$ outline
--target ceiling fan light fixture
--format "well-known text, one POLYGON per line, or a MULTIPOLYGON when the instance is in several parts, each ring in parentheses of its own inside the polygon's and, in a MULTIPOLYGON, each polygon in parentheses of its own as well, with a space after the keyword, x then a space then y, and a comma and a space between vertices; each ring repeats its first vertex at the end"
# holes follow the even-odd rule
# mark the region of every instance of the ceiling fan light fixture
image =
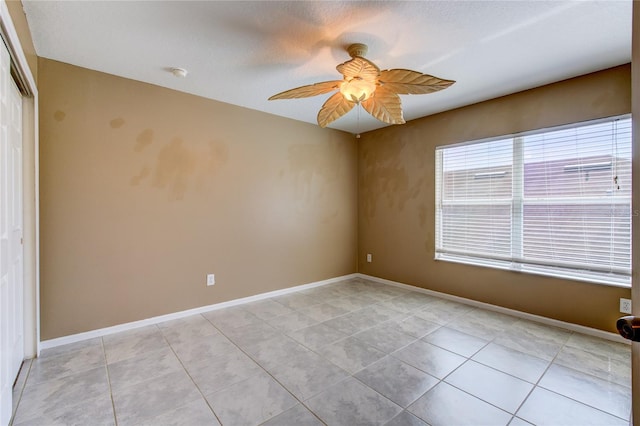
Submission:
POLYGON ((405 124, 399 94, 424 94, 431 93, 447 88, 456 82, 452 80, 446 80, 416 71, 405 69, 390 69, 381 71, 377 65, 363 57, 367 52, 367 45, 357 43, 349 46, 347 50, 352 59, 337 66, 336 70, 343 75, 343 80, 326 81, 295 88, 271 96, 268 100, 304 98, 337 91, 327 99, 318 113, 317 119, 319 126, 324 127, 347 113, 357 105, 361 105, 364 110, 380 121, 390 124, 405 124))
POLYGON ((370 98, 376 89, 376 84, 361 78, 354 78, 348 81, 344 80, 340 85, 340 92, 346 100, 357 103, 362 102, 370 98))

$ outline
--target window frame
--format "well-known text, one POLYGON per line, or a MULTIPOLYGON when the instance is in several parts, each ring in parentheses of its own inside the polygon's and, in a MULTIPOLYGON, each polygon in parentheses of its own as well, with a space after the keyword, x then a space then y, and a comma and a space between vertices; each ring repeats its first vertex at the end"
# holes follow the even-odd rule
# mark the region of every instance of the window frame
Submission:
MULTIPOLYGON (((621 115, 573 123, 517 133, 459 143, 436 146, 435 151, 435 249, 434 260, 465 264, 537 275, 547 276, 616 287, 631 288, 631 269, 621 268, 615 272, 596 271, 585 268, 559 267, 560 262, 546 263, 524 259, 524 213, 526 205, 543 204, 550 204, 550 200, 560 205, 564 202, 568 204, 578 201, 577 205, 586 205, 591 197, 596 205, 602 198, 585 196, 549 197, 536 200, 526 198, 524 192, 525 181, 524 170, 524 137, 594 125, 632 119, 630 114, 621 115), (442 198, 444 177, 443 168, 443 151, 450 148, 493 142, 508 139, 512 140, 512 190, 510 199, 499 200, 500 205, 511 205, 510 234, 511 255, 507 257, 492 255, 488 256, 463 254, 443 248, 443 206, 448 205, 470 205, 474 203, 496 205, 496 199, 488 198, 478 198, 444 202, 442 198)), ((630 194, 628 199, 621 197, 611 197, 614 201, 606 205, 621 204, 628 205, 630 213, 629 224, 631 230, 633 213, 630 194)), ((631 233, 629 237, 631 251, 631 233)), ((630 261, 633 254, 630 250, 630 261)))

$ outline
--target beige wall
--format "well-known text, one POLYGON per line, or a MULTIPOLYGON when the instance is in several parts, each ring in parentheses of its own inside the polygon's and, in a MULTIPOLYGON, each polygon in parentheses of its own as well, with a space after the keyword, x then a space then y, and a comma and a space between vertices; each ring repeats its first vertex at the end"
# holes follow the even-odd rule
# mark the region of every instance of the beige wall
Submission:
POLYGON ((630 69, 627 65, 431 116, 401 125, 363 134, 359 144, 359 209, 358 254, 359 272, 543 316, 615 332, 615 321, 619 316, 619 297, 630 297, 631 290, 438 261, 434 261, 434 221, 435 217, 434 150, 436 146, 513 133, 631 112, 630 69), (373 263, 366 263, 366 253, 373 254, 373 263))
POLYGON ((41 259, 41 332, 43 340, 248 296, 356 272, 357 234, 357 145, 352 135, 221 103, 41 58, 39 62, 40 119, 41 259), (206 273, 216 273, 216 286, 205 287, 206 273))

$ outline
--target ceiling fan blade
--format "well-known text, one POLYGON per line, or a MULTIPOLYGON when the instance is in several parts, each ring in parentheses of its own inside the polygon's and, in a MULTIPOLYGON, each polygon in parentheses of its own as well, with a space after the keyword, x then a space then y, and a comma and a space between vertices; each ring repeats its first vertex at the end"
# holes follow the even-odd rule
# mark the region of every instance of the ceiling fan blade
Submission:
POLYGON ((386 89, 386 86, 380 86, 370 98, 360 103, 367 112, 368 112, 375 118, 383 122, 390 124, 404 124, 405 122, 402 111, 401 102, 399 95, 386 89))
POLYGON ((342 74, 343 74, 346 80, 350 80, 356 76, 368 81, 374 81, 380 75, 380 70, 373 62, 361 57, 354 57, 353 59, 337 66, 336 69, 342 74))
POLYGON ((329 124, 347 113, 356 105, 356 103, 346 100, 342 94, 338 92, 329 98, 324 104, 318 114, 317 119, 319 125, 324 128, 329 124))
POLYGON ((301 98, 310 97, 330 92, 339 89, 339 84, 343 81, 339 80, 334 81, 330 81, 317 83, 296 88, 285 91, 272 96, 268 100, 301 98))
POLYGON ((378 81, 388 90, 400 94, 426 94, 445 89, 455 83, 455 81, 442 79, 415 71, 404 69, 393 69, 381 71, 378 81))

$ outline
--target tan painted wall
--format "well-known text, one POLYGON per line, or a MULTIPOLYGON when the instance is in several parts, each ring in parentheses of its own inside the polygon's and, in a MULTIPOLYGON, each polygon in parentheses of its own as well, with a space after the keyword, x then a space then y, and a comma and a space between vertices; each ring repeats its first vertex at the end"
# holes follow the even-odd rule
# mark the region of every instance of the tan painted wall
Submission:
POLYGON ((3 0, 7 5, 8 10, 17 33, 30 69, 36 83, 38 82, 38 76, 37 69, 38 59, 33 42, 30 31, 23 8, 22 1, 20 0, 3 0))
POLYGON ((416 120, 401 126, 395 126, 363 134, 359 144, 359 213, 358 254, 359 272, 543 316, 614 332, 618 315, 619 297, 630 297, 631 290, 438 261, 434 261, 435 182, 435 147, 442 145, 627 113, 631 112, 630 79, 630 66, 627 65, 416 120), (366 263, 366 253, 373 254, 373 263, 366 263))
POLYGON ((39 63, 41 154, 41 331, 43 340, 248 296, 356 272, 357 234, 357 145, 352 135, 221 103, 41 58, 39 63), (206 273, 216 273, 216 286, 207 288, 205 284, 206 273))

